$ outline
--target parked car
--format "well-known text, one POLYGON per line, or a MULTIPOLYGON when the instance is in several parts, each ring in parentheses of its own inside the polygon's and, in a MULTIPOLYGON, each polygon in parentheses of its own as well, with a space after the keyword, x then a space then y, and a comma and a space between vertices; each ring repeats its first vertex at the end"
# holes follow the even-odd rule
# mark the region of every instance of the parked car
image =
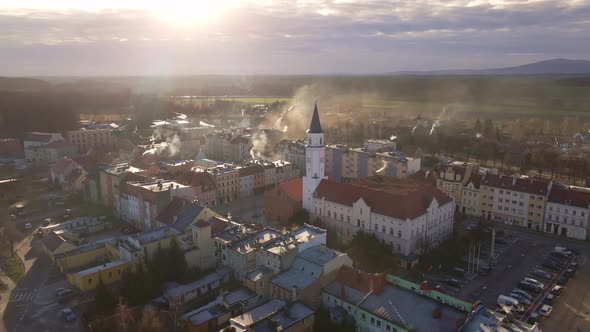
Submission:
POLYGON ((73 294, 74 292, 73 290, 68 288, 64 288, 59 291, 56 292, 56 295, 59 297, 65 297, 65 296, 73 294))
POLYGON ((580 254, 580 250, 576 248, 570 247, 566 247, 564 246, 565 249, 570 252, 574 254, 574 255, 578 255, 580 254))
POLYGON ((67 322, 69 322, 77 320, 78 317, 77 316, 71 309, 67 308, 65 309, 63 309, 60 313, 61 317, 67 322))
POLYGON ((534 297, 529 293, 523 290, 519 289, 515 289, 511 292, 526 298, 530 301, 532 301, 534 297))
POLYGON ((441 282, 449 286, 457 288, 461 287, 461 285, 460 281, 454 278, 449 277, 444 279, 441 282))
POLYGON ((558 264, 550 261, 545 261, 540 265, 543 267, 549 269, 553 271, 558 271, 561 269, 561 265, 558 264))
POLYGON ((537 285, 540 289, 542 289, 546 286, 544 284, 535 279, 526 277, 522 280, 525 282, 526 282, 537 285))
POLYGON ((533 269, 530 273, 530 275, 547 280, 549 280, 553 279, 554 275, 547 272, 543 270, 539 269, 533 269))
POLYGON ((576 270, 572 268, 568 268, 564 273, 565 276, 569 278, 573 277, 576 271, 576 270))
POLYGON ((44 226, 45 227, 50 225, 51 223, 51 219, 49 218, 45 218, 42 224, 42 226, 44 226))
POLYGON ((513 298, 519 301, 519 303, 520 303, 525 306, 530 306, 532 302, 528 299, 521 295, 516 293, 512 293, 508 295, 510 296, 509 297, 513 298))
POLYGON ((26 223, 25 225, 25 229, 28 230, 32 229, 32 224, 30 223, 26 223))
POLYGON ((526 281, 522 281, 518 283, 517 287, 526 291, 532 292, 534 293, 538 293, 543 289, 538 286, 538 285, 532 283, 524 282, 526 281))
POLYGON ((539 311, 539 314, 545 317, 549 317, 549 316, 552 311, 552 306, 550 305, 544 304, 539 311))
POLYGON ((566 276, 561 276, 557 281, 557 285, 558 285, 562 286, 566 284, 569 280, 566 276))
POLYGON ((62 291, 67 289, 69 288, 60 287, 62 288, 57 288, 55 291, 56 296, 62 291))
POLYGON ((536 313, 532 313, 527 320, 527 322, 528 324, 533 325, 538 322, 539 318, 540 318, 539 314, 535 312, 536 313))
POLYGON ((520 312, 524 312, 524 308, 523 307, 519 302, 519 301, 514 298, 507 296, 503 295, 499 295, 497 299, 497 302, 498 306, 503 307, 507 307, 513 310, 520 312))
POLYGON ((572 253, 568 254, 566 252, 558 251, 551 251, 549 255, 553 257, 555 257, 565 259, 569 258, 569 257, 571 254, 572 253))
POLYGON ((554 301, 555 297, 556 296, 550 293, 548 294, 547 294, 543 301, 544 304, 547 304, 552 305, 554 301))
POLYGON ((563 290, 563 286, 555 285, 557 286, 555 286, 551 289, 550 294, 552 294, 558 296, 560 295, 562 290, 563 290))

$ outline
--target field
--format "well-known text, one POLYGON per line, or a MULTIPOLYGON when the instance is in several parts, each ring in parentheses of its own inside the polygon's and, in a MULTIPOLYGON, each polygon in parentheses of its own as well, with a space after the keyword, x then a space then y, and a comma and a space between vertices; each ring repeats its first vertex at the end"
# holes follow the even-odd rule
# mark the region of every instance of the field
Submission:
POLYGON ((17 284, 24 275, 24 267, 23 263, 20 258, 16 253, 11 257, 10 248, 7 242, 4 244, 0 245, 0 267, 4 274, 11 279, 17 284))

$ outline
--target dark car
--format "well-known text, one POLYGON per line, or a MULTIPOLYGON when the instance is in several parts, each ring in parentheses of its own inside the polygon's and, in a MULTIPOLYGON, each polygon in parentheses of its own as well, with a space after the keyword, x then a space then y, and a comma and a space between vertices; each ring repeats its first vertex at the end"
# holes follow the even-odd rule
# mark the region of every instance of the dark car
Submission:
POLYGON ((576 271, 575 269, 569 268, 564 272, 564 275, 569 278, 573 277, 576 271))
POLYGON ((570 247, 565 247, 565 249, 569 251, 575 255, 579 255, 580 254, 580 250, 576 248, 570 247))
POLYGON ((535 294, 540 292, 541 290, 538 286, 528 283, 524 282, 520 281, 522 282, 519 282, 517 287, 526 291, 529 292, 535 293, 535 294))
POLYGON ((539 269, 533 269, 529 274, 535 277, 547 280, 549 280, 553 279, 554 275, 543 270, 539 269))
POLYGON ((560 285, 565 285, 569 280, 566 276, 562 276, 557 280, 557 284, 560 285))
POLYGON ((449 286, 457 288, 461 287, 461 285, 460 281, 454 278, 449 278, 451 277, 444 279, 441 282, 449 286))
POLYGON ((561 269, 561 266, 555 263, 546 261, 541 264, 542 267, 555 271, 557 271, 561 269))

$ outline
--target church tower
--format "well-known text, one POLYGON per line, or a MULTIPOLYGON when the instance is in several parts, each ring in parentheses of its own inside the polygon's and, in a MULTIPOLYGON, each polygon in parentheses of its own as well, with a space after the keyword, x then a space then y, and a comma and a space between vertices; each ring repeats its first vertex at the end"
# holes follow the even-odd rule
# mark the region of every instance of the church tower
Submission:
POLYGON ((321 127, 317 105, 318 104, 314 104, 314 109, 311 122, 310 127, 307 131, 306 156, 306 166, 305 175, 303 178, 303 194, 302 198, 303 208, 311 213, 312 205, 312 197, 321 180, 325 178, 324 160, 325 154, 324 135, 321 127))

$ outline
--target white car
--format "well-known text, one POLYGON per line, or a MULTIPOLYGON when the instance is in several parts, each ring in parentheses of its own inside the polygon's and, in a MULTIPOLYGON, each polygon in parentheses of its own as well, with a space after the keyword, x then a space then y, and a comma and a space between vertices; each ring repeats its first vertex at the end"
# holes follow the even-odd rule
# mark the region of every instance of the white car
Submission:
POLYGON ((539 314, 545 317, 548 317, 552 311, 552 306, 546 304, 544 305, 543 305, 539 311, 539 314))
POLYGON ((32 229, 32 224, 30 223, 26 223, 25 225, 25 229, 28 230, 32 229))

